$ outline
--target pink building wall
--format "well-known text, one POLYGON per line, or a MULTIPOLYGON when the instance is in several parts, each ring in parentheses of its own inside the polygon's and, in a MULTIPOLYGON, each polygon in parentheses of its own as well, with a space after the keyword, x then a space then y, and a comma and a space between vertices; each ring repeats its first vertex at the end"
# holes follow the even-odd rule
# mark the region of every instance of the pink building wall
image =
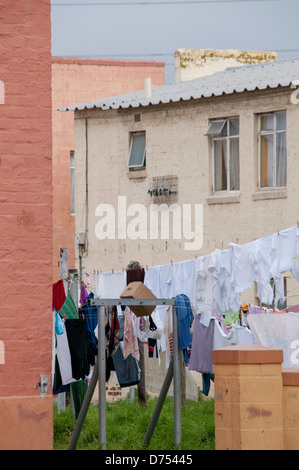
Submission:
POLYGON ((0 327, 0 341, 5 350, 1 352, 0 377, 0 449, 50 449, 52 445, 53 422, 51 382, 52 340, 52 146, 51 119, 51 43, 50 0, 0 0, 0 79, 4 86, 0 103, 0 224, 1 244, 0 248, 1 270, 0 292, 1 296, 0 327), (42 398, 38 386, 41 374, 49 379, 48 392, 42 398))
POLYGON ((68 248, 69 269, 75 268, 75 246, 74 242, 75 230, 74 215, 71 215, 70 202, 70 153, 74 148, 74 117, 73 112, 61 112, 57 110, 62 107, 139 90, 144 88, 144 79, 150 76, 153 87, 163 85, 165 81, 164 70, 165 66, 163 62, 147 61, 115 60, 94 59, 62 58, 52 58, 52 95, 53 163, 53 282, 58 281, 60 273, 59 262, 61 248, 68 248))

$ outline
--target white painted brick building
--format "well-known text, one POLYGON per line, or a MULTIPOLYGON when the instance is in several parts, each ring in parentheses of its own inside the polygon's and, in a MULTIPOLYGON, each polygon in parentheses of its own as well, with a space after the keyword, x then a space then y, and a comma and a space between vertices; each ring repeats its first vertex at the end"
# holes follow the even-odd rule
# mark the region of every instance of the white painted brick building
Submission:
MULTIPOLYGON (((229 248, 231 242, 242 244, 296 224, 298 219, 299 191, 298 185, 299 163, 298 124, 299 108, 296 104, 296 89, 292 83, 299 75, 299 61, 274 62, 270 63, 234 68, 205 77, 173 85, 154 88, 150 98, 145 98, 144 91, 73 107, 75 114, 76 233, 87 232, 87 240, 83 258, 84 269, 91 272, 95 269, 107 271, 125 268, 131 259, 138 259, 142 265, 148 266, 178 261, 210 253, 217 248, 222 249, 229 248), (119 196, 126 197, 126 208, 135 203, 142 204, 149 212, 151 204, 163 202, 167 204, 178 203, 181 209, 184 204, 203 204, 203 246, 199 249, 185 250, 183 227, 181 239, 173 239, 170 229, 170 240, 151 239, 149 219, 146 238, 133 240, 129 237, 118 239, 117 227, 118 215, 124 211, 118 210, 119 196), (223 155, 223 144, 213 153, 213 141, 221 140, 221 134, 205 135, 213 119, 226 121, 233 117, 238 127, 233 151, 236 155, 238 184, 231 188, 225 182, 221 166, 225 165, 223 155), (285 174, 282 181, 275 182, 268 175, 269 169, 262 168, 268 158, 268 165, 275 164, 274 157, 270 155, 269 139, 282 139, 276 132, 269 129, 270 136, 260 136, 259 129, 260 118, 271 126, 272 119, 281 120, 285 151, 285 174), (112 205, 115 210, 116 233, 114 239, 99 240, 96 235, 96 226, 101 218, 95 214, 97 206, 104 203, 112 205), (133 133, 143 132, 146 143, 146 163, 140 170, 128 169, 130 143, 133 133), (171 186, 175 195, 158 198, 151 193, 152 188, 164 189, 166 183, 171 186), (267 140, 268 156, 260 156, 260 139, 267 140)), ((132 217, 127 216, 127 228, 132 217)))
MULTIPOLYGON (((125 268, 131 260, 138 260, 144 267, 185 260, 230 247, 230 242, 243 244, 295 225, 299 219, 299 150, 298 127, 299 117, 298 92, 294 81, 299 79, 299 60, 294 60, 236 67, 188 81, 151 89, 151 97, 146 97, 144 91, 65 108, 75 110, 76 233, 86 232, 86 241, 82 261, 85 271, 101 270, 108 271, 125 268), (203 243, 199 250, 184 250, 184 239, 151 239, 149 229, 145 239, 118 238, 117 227, 119 196, 126 196, 126 208, 133 204, 142 204, 149 213, 150 205, 156 201, 170 204, 175 202, 182 208, 184 204, 203 204, 203 243), (112 205, 116 216, 116 239, 99 240, 96 235, 96 228, 100 218, 96 213, 97 206, 104 203, 112 205), (128 168, 130 145, 134 133, 140 133, 145 140, 146 160, 141 168, 128 168), (154 189, 168 190, 164 198, 155 198, 154 189), (214 119, 212 132, 207 134, 214 119), (174 194, 168 195, 171 187, 174 194)), ((299 291, 292 275, 286 275, 288 304, 297 304, 299 291)), ((244 302, 257 302, 255 289, 244 293, 244 302)), ((137 153, 135 163, 143 163, 142 156, 137 153)), ((127 214, 127 226, 133 218, 127 214)))

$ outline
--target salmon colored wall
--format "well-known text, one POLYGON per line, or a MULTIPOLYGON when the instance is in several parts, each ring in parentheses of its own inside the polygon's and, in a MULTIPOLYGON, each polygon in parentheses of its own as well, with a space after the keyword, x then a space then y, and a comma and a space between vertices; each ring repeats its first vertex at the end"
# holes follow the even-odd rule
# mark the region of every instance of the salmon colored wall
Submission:
POLYGON ((283 387, 284 422, 284 450, 299 450, 299 442, 298 438, 299 424, 299 367, 293 367, 291 368, 286 368, 282 369, 283 387))
POLYGON ((52 314, 51 309, 52 283, 52 149, 51 120, 51 43, 50 0, 30 0, 22 1, 0 0, 0 38, 0 80, 4 83, 5 95, 0 104, 0 222, 1 244, 0 250, 1 268, 0 292, 1 296, 0 327, 0 340, 5 344, 4 364, 0 364, 0 449, 13 448, 50 448, 52 443, 52 406, 51 383, 46 397, 42 400, 38 386, 41 373, 51 379, 52 341, 52 314))
POLYGON ((151 61, 121 61, 117 60, 65 58, 52 58, 52 96, 53 112, 52 116, 53 140, 53 248, 53 282, 58 281, 60 272, 59 268, 60 248, 68 248, 69 268, 75 268, 75 246, 74 242, 75 228, 74 217, 70 212, 70 151, 74 149, 74 117, 73 112, 61 112, 57 110, 62 107, 144 89, 144 78, 151 77, 152 86, 159 86, 165 84, 164 63, 151 61))

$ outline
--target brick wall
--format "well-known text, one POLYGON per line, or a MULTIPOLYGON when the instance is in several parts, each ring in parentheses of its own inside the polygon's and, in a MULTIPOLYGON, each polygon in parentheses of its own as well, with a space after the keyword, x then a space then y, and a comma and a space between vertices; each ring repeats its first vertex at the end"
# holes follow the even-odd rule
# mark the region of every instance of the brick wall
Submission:
POLYGON ((51 45, 50 0, 36 0, 18 1, 2 0, 0 6, 1 39, 0 46, 0 80, 5 84, 5 103, 0 105, 0 222, 1 244, 0 252, 1 266, 1 317, 0 338, 5 348, 5 364, 0 364, 0 403, 1 413, 0 436, 0 448, 49 448, 51 444, 51 412, 51 383, 47 396, 43 401, 36 386, 40 380, 40 373, 51 379, 52 323, 51 305, 52 257, 52 189, 51 94, 51 45), (35 432, 38 424, 39 432, 35 432))
MULTIPOLYGON (((109 271, 125 268, 131 260, 138 260, 144 267, 171 263, 209 254, 215 250, 230 248, 230 242, 243 244, 295 225, 297 221, 299 194, 297 181, 299 173, 298 157, 299 151, 296 129, 299 107, 290 103, 291 90, 271 90, 263 92, 238 94, 225 97, 165 105, 108 111, 95 110, 75 112, 75 138, 77 157, 77 167, 76 232, 83 232, 88 228, 88 248, 83 259, 85 270, 91 273, 95 270, 109 271), (153 177, 175 175, 178 179, 178 204, 203 204, 203 247, 193 252, 184 250, 184 240, 174 240, 171 233, 170 240, 156 239, 130 239, 100 240, 96 238, 95 227, 100 218, 95 215, 96 206, 103 203, 112 204, 115 209, 117 227, 118 207, 118 196, 126 196, 127 208, 134 203, 142 204, 148 209, 152 201, 148 193, 153 177), (288 176, 287 191, 275 194, 263 193, 264 199, 256 199, 257 190, 257 154, 256 113, 283 110, 287 110, 287 154, 288 176), (210 119, 240 115, 240 168, 241 190, 236 202, 224 197, 217 199, 212 196, 211 146, 205 134, 210 119), (135 131, 146 131, 146 170, 129 174, 127 167, 129 148, 129 133, 135 131), (86 123, 88 121, 89 209, 87 226, 85 216, 85 171, 86 155, 85 151, 86 123), (135 122, 134 115, 140 113, 140 122, 135 122)), ((292 306, 297 303, 298 285, 292 274, 286 272, 287 282, 288 305, 292 306)), ((256 292, 253 288, 242 293, 242 302, 257 303, 256 292)), ((155 387, 161 387, 166 368, 160 367, 155 372, 155 387)), ((151 370, 147 377, 147 383, 152 385, 151 370)), ((152 368, 154 359, 147 366, 152 368)), ((127 216, 128 223, 134 218, 127 216)))
POLYGON ((213 357, 215 376, 215 450, 298 450, 299 404, 299 368, 295 367, 287 368, 282 368, 283 356, 283 350, 255 345, 238 345, 213 351, 213 357))
POLYGON ((53 145, 53 280, 57 281, 59 277, 59 266, 60 248, 68 248, 69 268, 75 268, 75 247, 74 242, 75 226, 74 215, 71 215, 70 204, 70 151, 74 150, 74 116, 72 112, 66 113, 58 112, 59 108, 79 103, 130 92, 144 88, 144 79, 151 76, 152 86, 159 86, 164 84, 164 62, 146 61, 89 59, 54 57, 52 61, 53 145))
MULTIPOLYGON (((95 269, 106 271, 125 268, 131 259, 137 259, 145 266, 165 264, 211 253, 216 249, 230 249, 230 242, 243 244, 295 225, 297 221, 298 205, 298 149, 295 127, 298 117, 299 108, 290 103, 290 91, 277 92, 271 91, 263 93, 246 93, 218 99, 214 98, 186 103, 107 111, 95 110, 77 112, 75 122, 78 178, 76 182, 78 193, 76 202, 77 220, 77 232, 88 230, 88 253, 84 262, 91 273, 95 269), (184 250, 184 238, 176 240, 171 236, 167 242, 160 237, 156 240, 146 239, 106 240, 104 244, 95 236, 95 228, 99 218, 95 216, 95 208, 102 203, 113 204, 117 218, 117 204, 119 195, 127 197, 127 208, 134 203, 142 204, 148 209, 153 202, 148 193, 153 177, 172 175, 178 176, 178 202, 181 207, 185 204, 203 204, 203 245, 201 249, 193 251, 184 250), (288 181, 287 192, 276 194, 263 193, 264 199, 254 199, 257 192, 257 158, 256 113, 279 110, 287 110, 287 149, 288 181), (212 198, 211 145, 205 134, 210 118, 240 115, 240 193, 235 202, 225 198, 212 198), (146 172, 136 172, 134 176, 128 172, 127 165, 129 150, 129 132, 146 130, 146 172), (89 225, 85 228, 85 201, 82 196, 85 192, 85 117, 88 121, 89 137, 88 145, 89 173, 89 225), (134 116, 140 112, 140 121, 135 123, 134 116)), ((251 295, 243 302, 256 300, 251 295)))

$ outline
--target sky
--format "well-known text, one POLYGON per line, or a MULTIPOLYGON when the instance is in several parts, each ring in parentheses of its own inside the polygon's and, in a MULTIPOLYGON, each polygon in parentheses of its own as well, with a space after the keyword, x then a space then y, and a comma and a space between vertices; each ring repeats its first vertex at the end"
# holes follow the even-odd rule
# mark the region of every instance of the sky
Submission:
POLYGON ((130 0, 52 0, 51 5, 52 39, 52 56, 146 60, 161 61, 165 63, 165 84, 174 83, 174 53, 178 48, 203 49, 234 49, 278 52, 278 60, 299 58, 299 0, 172 0, 130 0))

